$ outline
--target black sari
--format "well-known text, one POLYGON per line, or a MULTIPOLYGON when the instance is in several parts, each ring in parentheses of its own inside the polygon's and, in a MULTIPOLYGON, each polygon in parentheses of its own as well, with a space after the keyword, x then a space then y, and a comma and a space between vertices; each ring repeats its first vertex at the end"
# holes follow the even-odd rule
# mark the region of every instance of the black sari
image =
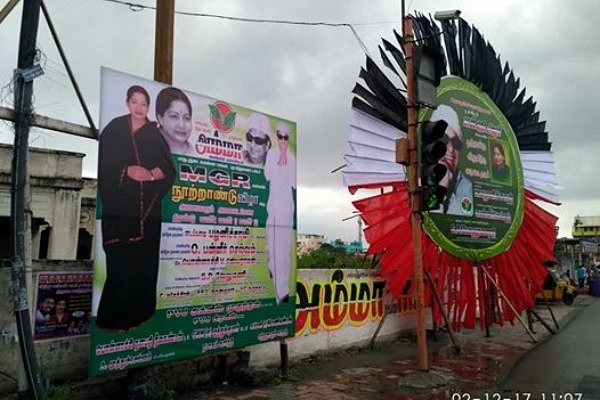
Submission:
POLYGON ((113 119, 104 129, 99 138, 99 162, 98 185, 102 209, 102 228, 103 246, 106 256, 106 278, 97 314, 96 324, 102 329, 123 330, 138 326, 153 316, 156 306, 156 286, 158 273, 161 230, 161 216, 162 200, 174 181, 175 171, 168 145, 154 124, 149 121, 134 133, 131 128, 129 114, 113 119), (154 181, 140 182, 127 177, 127 167, 137 164, 151 170, 158 167, 162 170, 165 178, 154 181))

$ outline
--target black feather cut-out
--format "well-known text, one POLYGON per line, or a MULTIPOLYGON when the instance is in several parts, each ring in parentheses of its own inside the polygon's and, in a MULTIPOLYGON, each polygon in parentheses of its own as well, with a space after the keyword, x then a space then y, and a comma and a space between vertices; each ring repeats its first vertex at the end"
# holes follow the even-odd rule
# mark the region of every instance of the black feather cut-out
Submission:
MULTIPOLYGON (((507 61, 503 66, 499 56, 490 43, 486 42, 479 30, 461 18, 457 21, 443 21, 441 32, 434 20, 418 13, 413 19, 415 40, 440 51, 445 58, 447 69, 443 71, 470 81, 487 94, 505 116, 514 131, 520 150, 551 151, 551 145, 547 136, 545 121, 539 121, 539 113, 536 109, 536 104, 532 97, 526 98, 526 89, 520 87, 520 81, 515 75, 507 61)), ((361 69, 360 78, 365 81, 366 87, 358 85, 353 92, 360 98, 354 98, 362 111, 406 131, 406 110, 405 85, 406 68, 404 54, 404 37, 394 30, 396 45, 383 39, 383 48, 379 47, 384 66, 398 84, 395 84, 371 59, 367 58, 367 69, 361 69)))

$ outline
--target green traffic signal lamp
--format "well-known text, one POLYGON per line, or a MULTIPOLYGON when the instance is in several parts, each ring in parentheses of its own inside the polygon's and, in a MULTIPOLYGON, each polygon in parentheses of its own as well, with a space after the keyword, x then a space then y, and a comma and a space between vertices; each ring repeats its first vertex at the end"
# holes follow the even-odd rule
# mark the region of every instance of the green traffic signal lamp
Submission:
POLYGON ((435 210, 440 207, 447 192, 447 188, 439 184, 447 173, 447 167, 438 161, 446 154, 447 146, 443 139, 448 123, 442 119, 437 121, 425 121, 421 123, 420 148, 421 153, 420 156, 421 163, 420 167, 421 185, 421 211, 426 211, 435 210))
POLYGON ((439 185, 435 187, 424 187, 421 194, 421 210, 424 211, 436 210, 439 209, 445 197, 447 192, 447 188, 439 185))
POLYGON ((439 184, 440 180, 447 174, 447 167, 439 163, 424 166, 422 167, 421 180, 422 191, 421 192, 421 210, 423 211, 438 210, 447 192, 447 188, 439 184))

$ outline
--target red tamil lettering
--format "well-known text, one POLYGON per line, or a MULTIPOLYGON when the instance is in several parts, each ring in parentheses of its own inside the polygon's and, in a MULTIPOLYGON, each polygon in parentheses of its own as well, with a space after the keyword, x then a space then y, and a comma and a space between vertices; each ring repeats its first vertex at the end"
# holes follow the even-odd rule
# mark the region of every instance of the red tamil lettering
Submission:
POLYGON ((342 326, 345 321, 346 317, 348 313, 348 304, 325 304, 323 307, 323 325, 325 329, 330 330, 338 329, 342 326))
POLYGON ((358 301, 360 302, 354 302, 350 303, 349 316, 350 320, 353 325, 360 325, 364 324, 367 320, 369 315, 370 309, 370 302, 358 301))

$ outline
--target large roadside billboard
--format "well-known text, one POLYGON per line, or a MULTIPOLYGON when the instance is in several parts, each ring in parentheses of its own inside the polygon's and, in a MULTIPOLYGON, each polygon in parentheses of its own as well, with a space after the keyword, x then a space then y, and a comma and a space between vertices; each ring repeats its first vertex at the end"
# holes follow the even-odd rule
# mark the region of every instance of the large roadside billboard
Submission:
POLYGON ((99 145, 96 252, 94 266, 90 375, 102 375, 141 366, 229 351, 250 345, 294 336, 296 272, 296 123, 217 99, 103 68, 101 74, 101 113, 99 145))
POLYGON ((447 146, 446 155, 439 161, 448 167, 448 193, 438 210, 424 213, 424 226, 431 238, 442 248, 457 257, 474 261, 481 261, 502 253, 510 247, 523 219, 524 181, 518 145, 509 122, 487 94, 470 82, 454 76, 445 76, 438 88, 438 108, 422 110, 419 116, 420 121, 445 120, 448 124, 444 139, 447 146))

